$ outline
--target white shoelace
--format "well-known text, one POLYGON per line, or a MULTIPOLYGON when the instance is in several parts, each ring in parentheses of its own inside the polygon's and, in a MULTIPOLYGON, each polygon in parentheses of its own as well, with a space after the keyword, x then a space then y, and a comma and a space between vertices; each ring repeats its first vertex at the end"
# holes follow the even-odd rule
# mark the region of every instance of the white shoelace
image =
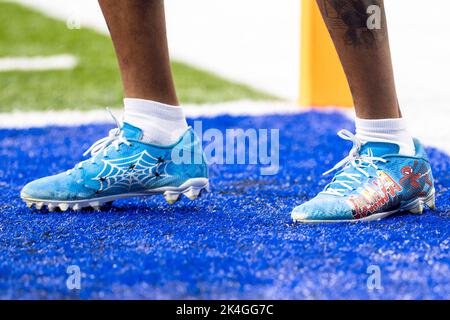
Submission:
MULTIPOLYGON (((123 143, 129 146, 131 144, 123 135, 123 131, 121 131, 122 123, 114 115, 109 108, 106 108, 108 112, 113 119, 116 125, 116 128, 110 130, 108 136, 97 141, 88 149, 83 153, 83 156, 91 155, 90 162, 95 164, 96 156, 102 152, 105 157, 109 146, 113 146, 118 152, 119 146, 123 143)), ((73 170, 82 168, 83 165, 88 159, 77 164, 74 169, 69 169, 66 173, 71 174, 73 170)))
POLYGON ((323 193, 342 197, 346 191, 351 191, 355 189, 355 184, 358 185, 362 184, 361 177, 363 175, 369 179, 370 175, 366 170, 371 167, 378 171, 378 168, 376 162, 386 163, 388 161, 380 157, 374 157, 370 149, 368 155, 361 155, 359 154, 362 144, 361 140, 353 134, 347 130, 342 130, 338 132, 338 136, 343 139, 353 142, 353 146, 348 156, 339 162, 330 170, 322 175, 326 175, 342 167, 351 166, 360 173, 351 173, 341 172, 335 177, 343 177, 348 179, 346 180, 340 180, 332 182, 331 184, 338 185, 343 188, 327 187, 323 193))

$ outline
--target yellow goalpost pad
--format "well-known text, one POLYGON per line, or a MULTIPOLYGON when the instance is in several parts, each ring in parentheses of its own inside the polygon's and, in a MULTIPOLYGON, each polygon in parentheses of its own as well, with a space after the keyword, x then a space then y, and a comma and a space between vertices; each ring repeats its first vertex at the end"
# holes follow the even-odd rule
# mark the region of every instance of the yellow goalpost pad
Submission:
POLYGON ((317 4, 315 0, 302 0, 301 31, 301 41, 300 86, 300 93, 299 102, 301 106, 315 107, 334 106, 349 107, 353 106, 353 102, 346 77, 331 38, 322 17, 317 4))

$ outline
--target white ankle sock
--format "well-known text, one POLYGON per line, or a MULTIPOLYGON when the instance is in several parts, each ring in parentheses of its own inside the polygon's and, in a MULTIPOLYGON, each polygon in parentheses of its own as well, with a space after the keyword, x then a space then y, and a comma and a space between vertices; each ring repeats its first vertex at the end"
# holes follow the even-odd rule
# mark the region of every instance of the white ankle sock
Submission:
POLYGON ((177 142, 179 138, 183 135, 188 128, 182 107, 169 105, 149 100, 130 98, 125 98, 124 101, 125 113, 124 111, 123 121, 142 130, 143 133, 142 142, 164 146, 172 144, 177 142))
POLYGON ((415 147, 413 139, 407 129, 407 126, 405 120, 401 118, 397 119, 378 119, 372 120, 356 118, 355 122, 356 126, 356 135, 362 142, 384 142, 397 144, 400 148, 399 153, 406 156, 415 156, 415 147))

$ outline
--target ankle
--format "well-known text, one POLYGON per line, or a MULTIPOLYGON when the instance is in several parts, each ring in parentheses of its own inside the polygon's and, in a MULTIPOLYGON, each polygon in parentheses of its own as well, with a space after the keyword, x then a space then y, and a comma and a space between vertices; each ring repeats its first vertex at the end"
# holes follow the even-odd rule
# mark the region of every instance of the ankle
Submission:
POLYGON ((143 134, 142 142, 160 145, 169 145, 177 142, 180 137, 184 134, 188 127, 183 110, 181 107, 166 104, 154 101, 136 98, 125 98, 124 101, 125 110, 124 117, 124 122, 128 123, 142 130, 143 134))
POLYGON ((415 145, 412 137, 407 128, 406 122, 403 118, 383 119, 364 119, 356 118, 355 122, 356 126, 356 136, 363 142, 380 142, 393 143, 399 145, 400 149, 399 154, 407 156, 415 156, 415 145))

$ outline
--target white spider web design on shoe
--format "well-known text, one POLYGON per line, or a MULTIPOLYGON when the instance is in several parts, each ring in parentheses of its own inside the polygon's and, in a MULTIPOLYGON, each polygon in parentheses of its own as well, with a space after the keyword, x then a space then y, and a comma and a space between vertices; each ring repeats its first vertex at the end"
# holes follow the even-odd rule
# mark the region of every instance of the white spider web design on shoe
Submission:
POLYGON ((93 180, 97 180, 100 184, 100 188, 99 191, 104 191, 109 189, 116 188, 129 191, 137 187, 141 187, 146 188, 149 183, 158 178, 160 180, 170 177, 172 176, 167 173, 167 166, 171 161, 155 158, 146 151, 141 152, 141 153, 128 157, 118 159, 108 160, 102 159, 104 166, 102 170, 93 180))

